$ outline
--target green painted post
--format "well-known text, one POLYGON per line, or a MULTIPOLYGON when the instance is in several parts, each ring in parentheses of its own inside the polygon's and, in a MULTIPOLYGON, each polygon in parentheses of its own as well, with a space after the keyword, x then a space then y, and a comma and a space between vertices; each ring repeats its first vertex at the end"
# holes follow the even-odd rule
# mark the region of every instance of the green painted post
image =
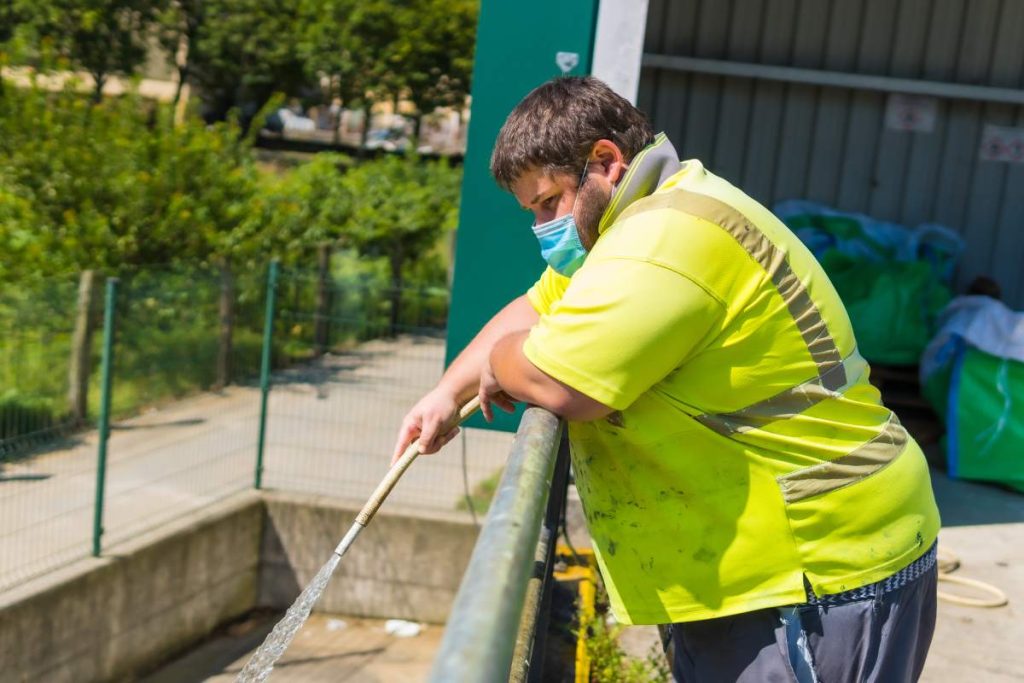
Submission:
POLYGON ((259 490, 262 486, 263 465, 264 453, 268 397, 270 386, 270 376, 271 370, 273 331, 279 264, 278 260, 272 260, 269 267, 266 294, 265 322, 263 339, 260 382, 261 392, 261 402, 257 451, 257 457, 254 486, 259 490))
MULTIPOLYGON (((496 136, 510 111, 531 89, 560 74, 580 75, 589 73, 599 0, 519 0, 515 2, 485 0, 481 1, 474 63, 472 105, 462 183, 451 306, 448 322, 446 364, 450 363, 494 313, 528 289, 544 270, 537 243, 530 229, 532 217, 521 210, 512 195, 501 190, 489 174, 489 162, 496 136)), ((487 423, 479 414, 466 426, 515 431, 521 415, 510 416, 498 410, 494 423, 487 423)))
POLYGON ((92 546, 92 555, 98 557, 101 553, 101 539, 103 532, 103 519, 107 449, 109 433, 109 418, 112 388, 113 345, 115 330, 115 310, 118 278, 108 278, 106 282, 105 296, 103 344, 101 376, 101 394, 98 424, 99 438, 92 546))

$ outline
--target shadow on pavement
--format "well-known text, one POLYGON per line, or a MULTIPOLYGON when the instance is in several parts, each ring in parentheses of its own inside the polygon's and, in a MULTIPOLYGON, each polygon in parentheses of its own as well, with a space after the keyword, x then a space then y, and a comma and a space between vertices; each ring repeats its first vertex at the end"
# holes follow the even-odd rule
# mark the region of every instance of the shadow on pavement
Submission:
POLYGON ((992 524, 1024 523, 1024 496, 993 485, 951 479, 946 473, 932 468, 931 473, 932 484, 940 511, 944 527, 992 524))

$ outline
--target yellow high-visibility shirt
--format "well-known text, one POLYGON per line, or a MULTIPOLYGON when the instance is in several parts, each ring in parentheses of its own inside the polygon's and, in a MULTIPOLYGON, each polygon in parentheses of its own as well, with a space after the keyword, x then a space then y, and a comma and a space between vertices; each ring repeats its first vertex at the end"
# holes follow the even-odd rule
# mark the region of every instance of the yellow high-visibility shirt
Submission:
POLYGON ((819 596, 878 582, 921 556, 937 537, 939 519, 923 454, 871 385, 843 304, 817 261, 784 224, 753 199, 691 159, 651 194, 631 203, 602 234, 581 268, 569 280, 548 269, 527 295, 541 317, 523 346, 527 358, 542 371, 616 410, 604 420, 570 423, 572 460, 579 493, 616 617, 623 623, 651 624, 705 619, 805 601, 805 579, 819 596))

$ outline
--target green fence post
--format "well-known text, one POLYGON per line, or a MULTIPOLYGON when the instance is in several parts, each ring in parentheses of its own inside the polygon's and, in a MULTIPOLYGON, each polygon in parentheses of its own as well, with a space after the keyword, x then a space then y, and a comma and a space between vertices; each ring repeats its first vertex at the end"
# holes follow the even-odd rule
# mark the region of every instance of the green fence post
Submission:
POLYGON ((272 260, 269 267, 266 294, 265 320, 262 351, 260 383, 261 391, 261 401, 257 450, 257 457, 254 486, 259 490, 262 486, 263 464, 265 441, 268 396, 270 388, 270 381, 274 317, 279 264, 278 260, 272 260))
POLYGON ((103 532, 103 522, 107 445, 109 434, 109 417, 112 387, 111 381, 113 360, 113 346, 116 296, 118 282, 117 278, 108 278, 106 282, 104 320, 104 330, 101 375, 101 395, 98 425, 99 437, 92 546, 92 555, 98 557, 101 553, 101 539, 103 532))

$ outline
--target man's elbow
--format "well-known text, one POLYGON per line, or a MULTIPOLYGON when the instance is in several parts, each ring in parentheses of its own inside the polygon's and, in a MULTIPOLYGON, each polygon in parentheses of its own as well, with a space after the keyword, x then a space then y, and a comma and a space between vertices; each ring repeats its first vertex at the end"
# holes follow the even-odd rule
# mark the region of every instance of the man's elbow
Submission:
POLYGON ((577 392, 564 390, 557 392, 553 392, 540 405, 563 418, 570 421, 583 422, 601 419, 612 413, 613 409, 589 397, 577 392))

